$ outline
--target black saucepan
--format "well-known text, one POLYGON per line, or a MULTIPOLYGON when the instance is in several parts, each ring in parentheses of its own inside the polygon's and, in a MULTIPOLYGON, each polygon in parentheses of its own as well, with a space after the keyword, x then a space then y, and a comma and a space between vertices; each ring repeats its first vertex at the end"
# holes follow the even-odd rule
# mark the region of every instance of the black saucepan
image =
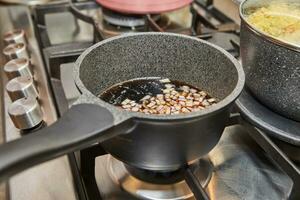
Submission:
POLYGON ((78 58, 74 70, 74 78, 77 86, 82 94, 78 101, 56 123, 33 134, 25 136, 19 139, 0 146, 0 177, 6 177, 39 163, 88 146, 97 143, 101 143, 107 152, 129 165, 143 169, 164 171, 175 170, 195 160, 208 153, 218 142, 229 118, 231 106, 242 90, 244 85, 244 75, 243 70, 239 64, 229 53, 218 47, 198 39, 181 35, 166 33, 139 33, 112 38, 96 44, 88 49, 78 58), (106 102, 97 97, 101 93, 114 84, 140 77, 164 77, 184 82, 207 91, 210 95, 218 98, 220 102, 206 109, 186 114, 170 115, 150 115, 125 111, 106 102))

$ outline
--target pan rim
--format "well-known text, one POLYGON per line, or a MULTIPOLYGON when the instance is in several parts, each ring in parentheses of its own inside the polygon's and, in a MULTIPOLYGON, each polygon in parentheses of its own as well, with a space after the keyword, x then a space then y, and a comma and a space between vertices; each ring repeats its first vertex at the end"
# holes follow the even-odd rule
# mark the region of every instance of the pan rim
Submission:
POLYGON ((138 118, 147 120, 172 120, 189 119, 201 117, 205 117, 218 112, 222 110, 234 102, 238 97, 242 91, 245 83, 245 75, 242 67, 240 63, 228 52, 222 48, 218 46, 197 38, 180 34, 172 33, 146 32, 142 33, 130 33, 117 36, 109 38, 95 44, 84 51, 78 58, 75 63, 73 73, 73 77, 76 85, 81 92, 83 96, 92 97, 94 103, 106 108, 110 110, 114 116, 118 116, 122 115, 127 116, 133 118, 138 118), (182 38, 195 40, 199 42, 203 43, 214 48, 224 54, 235 67, 237 74, 238 78, 235 86, 231 93, 215 105, 205 109, 198 111, 189 113, 173 115, 154 115, 135 112, 126 111, 119 108, 102 100, 96 96, 90 91, 84 85, 80 78, 80 70, 81 64, 87 55, 96 48, 109 42, 124 38, 131 37, 136 37, 142 35, 151 35, 149 36, 158 35, 162 35, 178 37, 182 38))
POLYGON ((239 6, 239 13, 242 24, 243 23, 247 26, 252 33, 261 38, 266 40, 279 47, 282 47, 296 52, 300 52, 300 45, 295 44, 290 42, 285 41, 272 36, 258 29, 249 23, 246 18, 244 11, 244 7, 246 3, 247 2, 251 0, 243 0, 243 1, 239 6))

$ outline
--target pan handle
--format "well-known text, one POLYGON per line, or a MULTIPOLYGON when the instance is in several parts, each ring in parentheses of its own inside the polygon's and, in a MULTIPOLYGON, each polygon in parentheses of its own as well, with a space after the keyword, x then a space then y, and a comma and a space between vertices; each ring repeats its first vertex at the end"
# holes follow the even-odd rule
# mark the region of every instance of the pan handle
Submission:
POLYGON ((228 121, 226 125, 227 126, 231 126, 235 125, 240 124, 241 118, 240 113, 230 113, 230 116, 228 121))
POLYGON ((7 178, 30 167, 43 162, 83 148, 98 142, 102 142, 123 133, 127 132, 134 127, 134 121, 128 118, 116 124, 112 114, 107 109, 94 104, 79 104, 73 106, 56 122, 48 127, 31 134, 25 136, 21 138, 4 144, 0 146, 0 180, 7 178))

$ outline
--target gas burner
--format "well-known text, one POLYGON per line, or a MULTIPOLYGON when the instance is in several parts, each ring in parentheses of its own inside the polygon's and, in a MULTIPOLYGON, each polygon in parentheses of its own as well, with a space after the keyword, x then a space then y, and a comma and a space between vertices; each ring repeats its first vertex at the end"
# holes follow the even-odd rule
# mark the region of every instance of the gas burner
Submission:
POLYGON ((246 87, 236 102, 238 108, 243 117, 253 125, 258 128, 267 133, 273 138, 277 145, 281 147, 290 158, 296 161, 300 161, 300 152, 299 148, 300 144, 300 122, 294 121, 290 119, 284 117, 270 110, 256 99, 252 95, 246 87))
MULTIPOLYGON (((115 12, 111 10, 104 8, 102 8, 103 18, 105 21, 106 22, 112 25, 114 25, 124 27, 136 27, 143 26, 146 24, 146 20, 144 15, 138 15, 126 14, 115 12)), ((151 15, 152 19, 156 21, 160 19, 160 15, 158 14, 156 15, 151 15)))
POLYGON ((236 104, 244 117, 254 125, 259 128, 268 133, 272 136, 294 145, 300 145, 300 122, 294 121, 290 119, 284 117, 270 110, 259 102, 258 100, 254 98, 250 92, 246 88, 242 93, 239 98, 236 102, 236 104))
MULTIPOLYGON (((190 199, 193 197, 193 193, 191 192, 189 187, 184 180, 184 176, 185 168, 174 172, 156 172, 145 170, 138 169, 126 166, 120 161, 110 156, 107 164, 108 172, 113 181, 117 184, 124 190, 130 194, 140 199, 148 199, 173 200, 190 199)), ((199 180, 202 186, 202 187, 206 187, 210 180, 212 176, 212 165, 208 159, 200 159, 199 161, 190 166, 193 170, 193 172, 199 180)))
MULTIPOLYGON (((105 38, 107 38, 125 33, 134 32, 142 32, 147 31, 149 25, 145 24, 146 20, 145 16, 127 15, 118 14, 113 12, 113 16, 109 15, 104 15, 103 13, 103 23, 99 23, 99 27, 98 25, 99 30, 105 38)), ((155 15, 150 17, 163 29, 167 29, 175 26, 166 15, 155 15)))

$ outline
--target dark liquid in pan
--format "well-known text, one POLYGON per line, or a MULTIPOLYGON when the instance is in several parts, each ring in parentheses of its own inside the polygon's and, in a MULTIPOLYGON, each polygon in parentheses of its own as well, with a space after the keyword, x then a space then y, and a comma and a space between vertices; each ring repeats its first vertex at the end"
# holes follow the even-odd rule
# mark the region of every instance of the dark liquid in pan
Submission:
POLYGON ((171 84, 175 85, 175 89, 177 90, 181 90, 180 87, 183 86, 188 86, 193 89, 200 90, 200 89, 180 81, 174 80, 169 80, 172 82, 166 83, 159 81, 165 79, 163 78, 139 78, 137 79, 133 79, 114 85, 99 95, 100 98, 105 101, 111 104, 116 105, 120 105, 123 100, 128 99, 133 100, 137 102, 147 95, 154 96, 158 94, 162 94, 162 90, 165 89, 165 84, 171 84))

